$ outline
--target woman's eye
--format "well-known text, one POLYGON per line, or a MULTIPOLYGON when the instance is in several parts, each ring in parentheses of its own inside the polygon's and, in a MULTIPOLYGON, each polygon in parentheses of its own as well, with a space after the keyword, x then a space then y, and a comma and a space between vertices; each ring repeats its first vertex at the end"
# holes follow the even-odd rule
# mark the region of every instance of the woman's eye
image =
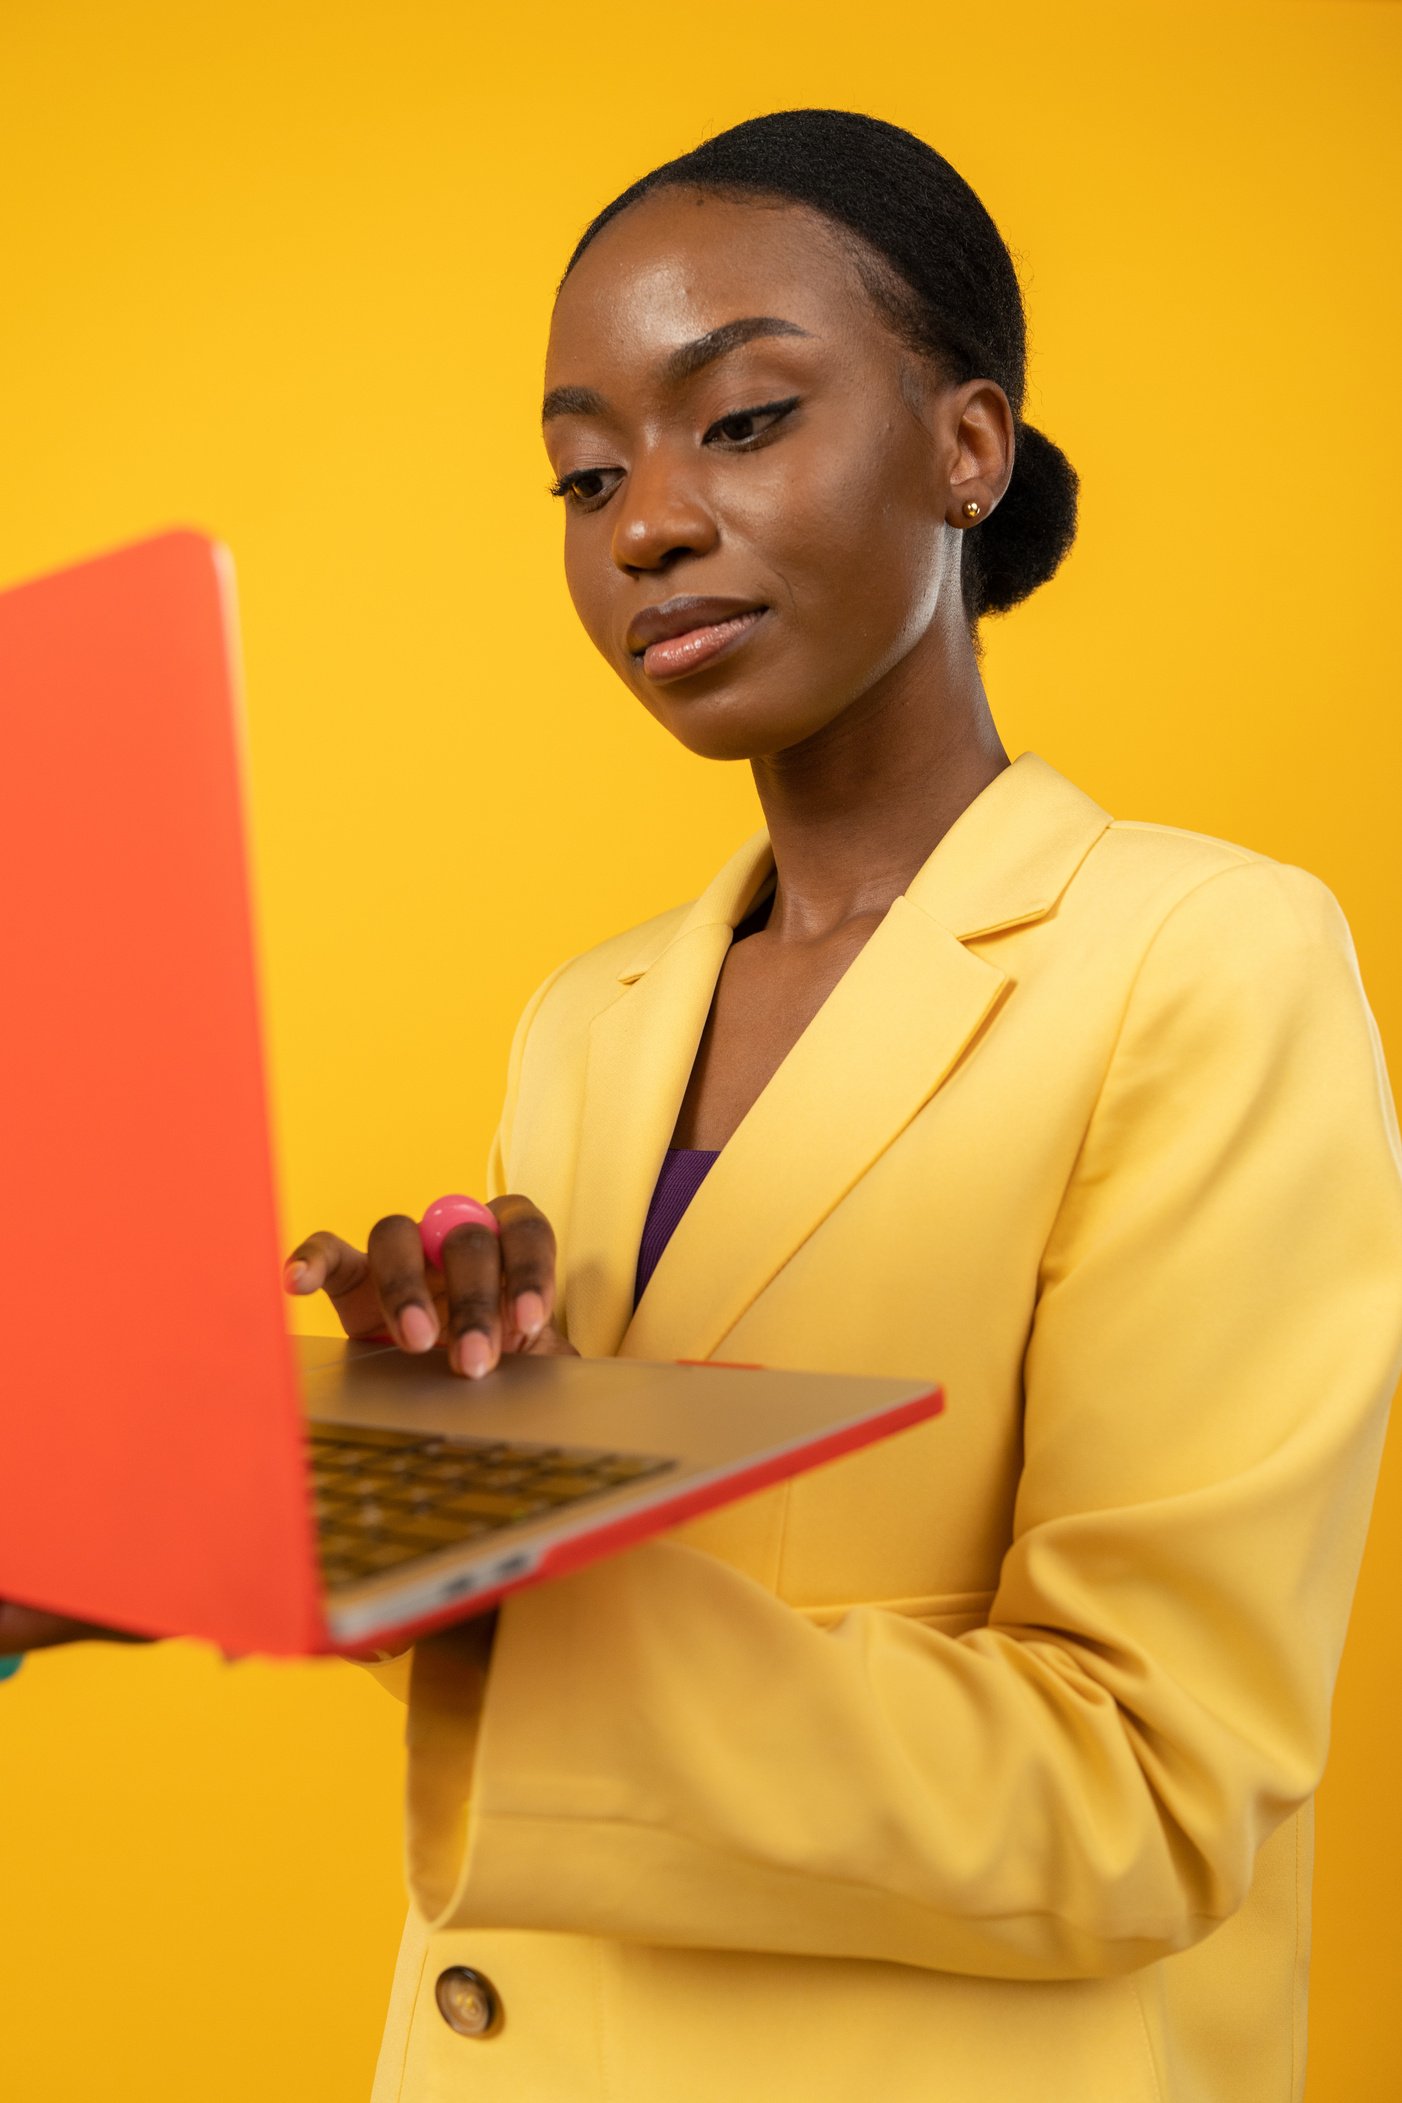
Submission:
POLYGON ((742 446, 751 444, 771 431, 798 405, 799 397, 791 398, 734 412, 719 419, 709 427, 704 436, 704 442, 708 443, 717 438, 727 444, 742 446))
MULTIPOLYGON (((797 396, 729 413, 711 424, 704 433, 703 443, 717 442, 736 449, 751 449, 764 441, 800 403, 797 396)), ((584 511, 594 510, 607 501, 625 472, 619 467, 573 470, 562 475, 550 487, 551 495, 567 500, 571 508, 584 511)))
POLYGON ((596 470, 579 470, 563 475, 551 486, 550 493, 554 496, 567 499, 577 508, 590 509, 603 501, 610 492, 613 484, 609 477, 617 477, 621 471, 617 469, 600 469, 596 470))

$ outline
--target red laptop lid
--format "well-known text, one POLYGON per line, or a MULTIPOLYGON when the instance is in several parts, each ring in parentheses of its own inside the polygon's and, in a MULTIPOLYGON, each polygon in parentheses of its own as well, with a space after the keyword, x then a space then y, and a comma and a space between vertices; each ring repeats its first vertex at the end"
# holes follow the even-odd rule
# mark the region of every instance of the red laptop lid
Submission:
POLYGON ((0 1595, 140 1632, 205 1636, 232 1650, 301 1651, 317 1647, 320 1629, 295 1382, 282 1302, 241 797, 241 725, 231 669, 233 622, 228 556, 195 532, 172 532, 0 594, 0 1286, 7 1318, 0 1396, 0 1595))

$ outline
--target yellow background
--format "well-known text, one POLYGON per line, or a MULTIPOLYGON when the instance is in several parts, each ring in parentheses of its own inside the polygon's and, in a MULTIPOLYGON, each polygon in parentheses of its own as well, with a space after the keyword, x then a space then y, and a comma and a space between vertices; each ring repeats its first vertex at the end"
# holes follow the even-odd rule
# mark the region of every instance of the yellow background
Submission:
MULTIPOLYGON (((375 1217, 478 1182, 517 1009, 558 959, 693 892, 756 819, 748 777, 673 750, 590 653, 566 601, 535 418, 551 291, 581 224, 629 179, 713 129, 768 108, 831 102, 887 115, 937 144, 982 195, 1020 261, 1032 325, 1030 416, 1062 444, 1084 477, 1081 539, 1060 578, 987 635, 986 683, 1009 751, 1034 747, 1114 811, 1227 836, 1319 873, 1344 903, 1396 1072, 1402 1072, 1402 961, 1394 832, 1402 738, 1395 686, 1400 10, 1379 0, 1247 5, 775 5, 646 10, 267 0, 237 9, 6 2, 0 24, 0 581, 10 581, 174 522, 202 523, 230 542, 240 568, 285 1240, 325 1224, 358 1239, 375 1217)), ((294 2103, 366 2093, 399 1923, 400 1711, 348 1667, 226 1665, 192 1645, 134 1653, 92 1647, 35 1660, 0 1699, 0 2093, 33 2103, 91 2097, 294 2103)), ((1334 1759, 1322 1796, 1310 2103, 1402 2094, 1395 1977, 1402 1848, 1390 1665, 1402 1574, 1402 1454, 1391 1452, 1341 1685, 1334 1759)), ((152 1322, 219 1257, 215 1238, 180 1247, 132 1299, 131 1319, 152 1322)), ((67 1349, 100 1363, 106 1339, 84 1329, 81 1265, 67 1349)))

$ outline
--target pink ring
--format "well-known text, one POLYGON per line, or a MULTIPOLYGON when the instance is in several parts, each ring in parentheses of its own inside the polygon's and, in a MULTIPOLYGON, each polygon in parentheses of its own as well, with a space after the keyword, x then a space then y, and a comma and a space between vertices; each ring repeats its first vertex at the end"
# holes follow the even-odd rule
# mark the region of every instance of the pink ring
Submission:
POLYGON ((488 1207, 476 1199, 458 1194, 442 1196, 430 1205, 423 1215, 418 1227, 426 1260, 440 1269, 443 1242, 448 1232, 459 1224, 472 1223, 487 1227, 493 1234, 499 1236, 500 1228, 495 1216, 488 1207))

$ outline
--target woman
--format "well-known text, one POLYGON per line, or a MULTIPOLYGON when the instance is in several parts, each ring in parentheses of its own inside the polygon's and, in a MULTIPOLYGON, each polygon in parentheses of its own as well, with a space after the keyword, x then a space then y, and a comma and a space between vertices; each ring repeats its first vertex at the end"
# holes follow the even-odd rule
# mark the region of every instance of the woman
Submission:
POLYGON ((904 131, 849 113, 804 110, 742 124, 633 186, 586 230, 559 291, 546 363, 545 434, 566 516, 567 581, 586 630, 640 701, 696 754, 751 762, 766 822, 697 900, 562 966, 531 1001, 517 1033, 488 1189, 502 1234, 460 1228, 427 1273, 412 1221, 382 1219, 364 1252, 316 1233, 289 1258, 289 1290, 327 1290, 348 1334, 380 1328, 481 1378, 504 1350, 724 1358, 943 1379, 948 1416, 420 1643, 409 1669, 409 1915, 375 2096, 643 2103, 945 2097, 953 2103, 1283 2103, 1302 2094, 1311 1802, 1402 1337, 1402 1172, 1386 1073, 1342 915, 1319 881, 1237 845, 1111 817, 1035 753, 1008 762, 979 676, 978 625, 1052 576, 1074 533, 1075 475, 1023 416, 1025 329, 1013 266, 986 212, 948 164, 904 131))

